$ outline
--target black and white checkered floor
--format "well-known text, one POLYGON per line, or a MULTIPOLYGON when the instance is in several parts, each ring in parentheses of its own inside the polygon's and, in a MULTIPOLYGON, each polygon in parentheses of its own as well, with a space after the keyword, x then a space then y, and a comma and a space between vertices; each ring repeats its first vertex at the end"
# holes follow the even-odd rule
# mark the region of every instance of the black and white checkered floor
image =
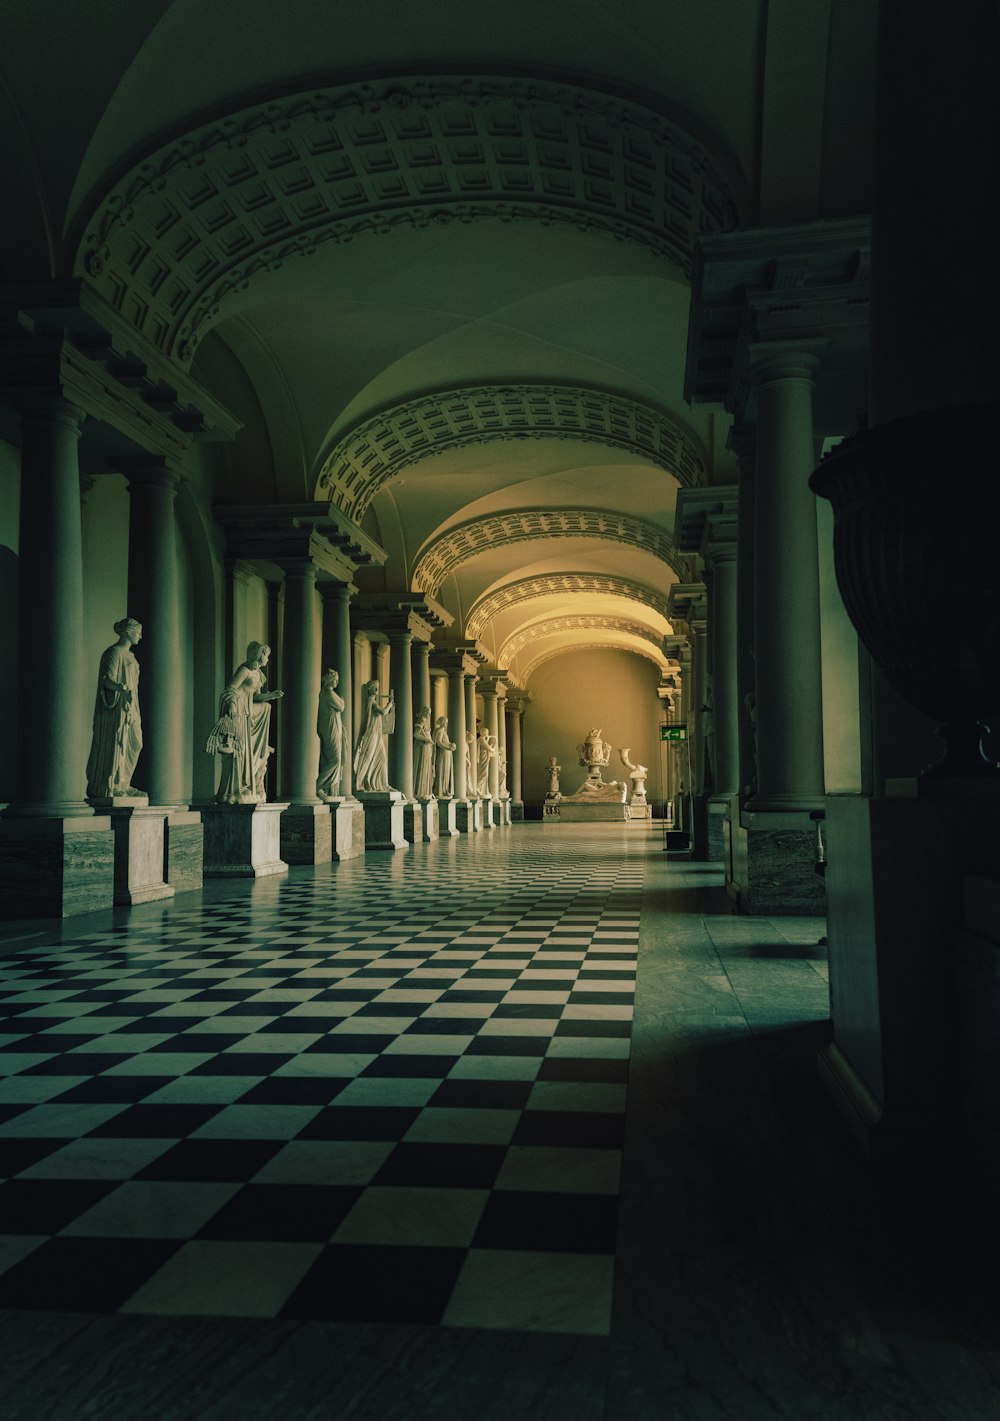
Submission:
POLYGON ((555 835, 527 827, 299 873, 211 900, 195 895, 94 923, 24 938, 6 953, 0 975, 0 1308, 410 1322, 599 1334, 608 1332, 643 857, 607 851, 599 834, 555 835))

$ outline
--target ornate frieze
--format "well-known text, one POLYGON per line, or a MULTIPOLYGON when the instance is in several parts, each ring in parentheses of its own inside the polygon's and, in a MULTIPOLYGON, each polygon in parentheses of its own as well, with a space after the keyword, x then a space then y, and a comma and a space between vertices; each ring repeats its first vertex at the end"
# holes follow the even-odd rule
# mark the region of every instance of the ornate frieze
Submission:
POLYGON ((525 647, 536 641, 563 633, 583 630, 608 632, 627 635, 648 643, 659 652, 661 648, 663 637, 647 625, 624 618, 597 614, 573 614, 543 620, 524 627, 509 637, 502 645, 497 656, 498 666, 505 667, 525 647))
POLYGON ((583 86, 521 77, 438 75, 388 78, 311 90, 247 107, 198 127, 140 158, 99 201, 82 232, 75 265, 159 348, 189 363, 201 334, 256 275, 329 244, 410 227, 489 219, 563 224, 640 244, 689 273, 698 236, 736 228, 749 206, 737 169, 674 119, 636 103, 583 86))
POLYGON ((473 520, 455 527, 431 541, 419 555, 413 574, 413 585, 436 596, 445 579, 460 566, 483 551, 506 545, 549 538, 586 537, 614 541, 653 554, 683 578, 688 573, 687 560, 677 553, 671 538, 661 527, 627 515, 601 509, 554 508, 550 509, 514 510, 473 520))
POLYGON ((642 455, 672 474, 685 486, 704 485, 707 476, 705 456, 696 439, 664 411, 626 396, 597 388, 527 384, 450 389, 416 399, 379 413, 348 431, 324 460, 317 481, 317 497, 328 498, 353 519, 360 520, 373 497, 386 482, 408 466, 449 449, 500 440, 558 438, 594 442, 642 455))
POLYGON ((587 572, 566 572, 526 578, 508 584, 486 595, 474 606, 466 623, 467 636, 478 638, 482 636, 493 618, 505 610, 535 598, 583 593, 623 597, 649 607, 663 616, 667 617, 667 601, 664 594, 640 583, 606 574, 587 572))

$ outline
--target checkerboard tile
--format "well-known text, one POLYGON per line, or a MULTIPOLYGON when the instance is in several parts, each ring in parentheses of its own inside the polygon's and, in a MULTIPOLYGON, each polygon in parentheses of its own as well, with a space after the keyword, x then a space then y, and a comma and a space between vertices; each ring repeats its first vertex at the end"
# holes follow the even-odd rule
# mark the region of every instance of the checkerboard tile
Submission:
POLYGON ((608 1330, 642 878, 641 854, 619 854, 602 834, 555 836, 533 825, 481 842, 419 845, 403 859, 375 854, 334 867, 297 871, 260 902, 236 885, 213 897, 193 896, 77 933, 70 926, 5 946, 0 967, 0 1308, 418 1322, 601 1334, 608 1330))

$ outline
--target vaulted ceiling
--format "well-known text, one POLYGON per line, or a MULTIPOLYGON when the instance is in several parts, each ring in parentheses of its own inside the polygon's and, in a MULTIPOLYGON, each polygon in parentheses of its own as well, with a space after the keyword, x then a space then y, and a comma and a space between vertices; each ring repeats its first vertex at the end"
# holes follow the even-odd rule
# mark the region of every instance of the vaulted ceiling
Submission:
POLYGON ((478 0, 371 0, 357 8, 322 0, 98 0, 0 1, 0 126, 6 134, 0 178, 24 218, 0 236, 4 278, 85 277, 144 335, 234 411, 244 428, 213 471, 217 502, 330 500, 388 549, 384 586, 432 592, 491 657, 523 681, 545 658, 587 645, 616 646, 661 664, 667 587, 690 571, 671 540, 677 488, 734 479, 724 415, 683 404, 690 266, 697 237, 709 231, 863 213, 869 206, 873 5, 863 0, 512 0, 487 5, 478 0))

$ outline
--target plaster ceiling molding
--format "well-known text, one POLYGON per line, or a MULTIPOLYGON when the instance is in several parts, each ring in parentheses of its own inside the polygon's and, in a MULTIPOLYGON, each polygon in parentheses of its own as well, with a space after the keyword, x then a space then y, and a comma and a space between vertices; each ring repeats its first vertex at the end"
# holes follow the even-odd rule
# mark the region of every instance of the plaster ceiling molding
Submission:
POLYGON ((592 613, 581 613, 544 619, 523 627, 506 639, 497 655, 497 665, 505 670, 518 653, 533 642, 551 637, 579 631, 602 631, 615 635, 626 635, 640 640, 656 649, 657 664, 666 665, 662 650, 662 636, 647 625, 624 618, 592 613))
POLYGON ((451 389, 415 399, 371 417, 345 434, 324 461, 317 482, 317 498, 328 498, 355 521, 359 521, 377 492, 405 467, 449 449, 499 440, 558 438, 598 443, 642 455, 674 476, 685 486, 703 486, 707 480, 706 457, 694 437, 663 411, 631 397, 599 389, 570 386, 522 384, 451 389))
POLYGON ((684 581, 688 576, 688 559, 678 553, 670 536, 659 526, 631 516, 602 509, 559 508, 511 511, 482 517, 452 528, 429 542, 419 554, 413 575, 413 588, 436 596, 446 578, 460 566, 484 551, 513 544, 548 538, 587 537, 613 541, 650 553, 673 570, 684 581))
POLYGON ((652 647, 641 643, 625 645, 616 642, 604 641, 576 641, 547 648, 521 668, 519 675, 519 681, 522 686, 526 687, 533 676, 544 664, 558 657, 577 652, 608 651, 624 651, 647 659, 657 668, 661 675, 664 669, 663 660, 652 647))
POLYGON ((387 78, 304 91, 220 116, 145 154, 101 197, 85 222, 74 264, 153 344, 187 364, 200 338, 259 274, 323 246, 396 229, 486 219, 558 223, 640 244, 691 274, 695 242, 703 234, 737 228, 748 205, 736 163, 677 121, 635 102, 579 85, 523 77, 435 75, 387 78))
POLYGON ((646 605, 667 619, 667 599, 664 594, 639 582, 600 573, 586 572, 566 572, 531 577, 512 582, 484 596, 473 608, 466 622, 466 635, 473 639, 481 638, 495 616, 515 606, 533 599, 555 595, 591 594, 622 597, 646 605))

